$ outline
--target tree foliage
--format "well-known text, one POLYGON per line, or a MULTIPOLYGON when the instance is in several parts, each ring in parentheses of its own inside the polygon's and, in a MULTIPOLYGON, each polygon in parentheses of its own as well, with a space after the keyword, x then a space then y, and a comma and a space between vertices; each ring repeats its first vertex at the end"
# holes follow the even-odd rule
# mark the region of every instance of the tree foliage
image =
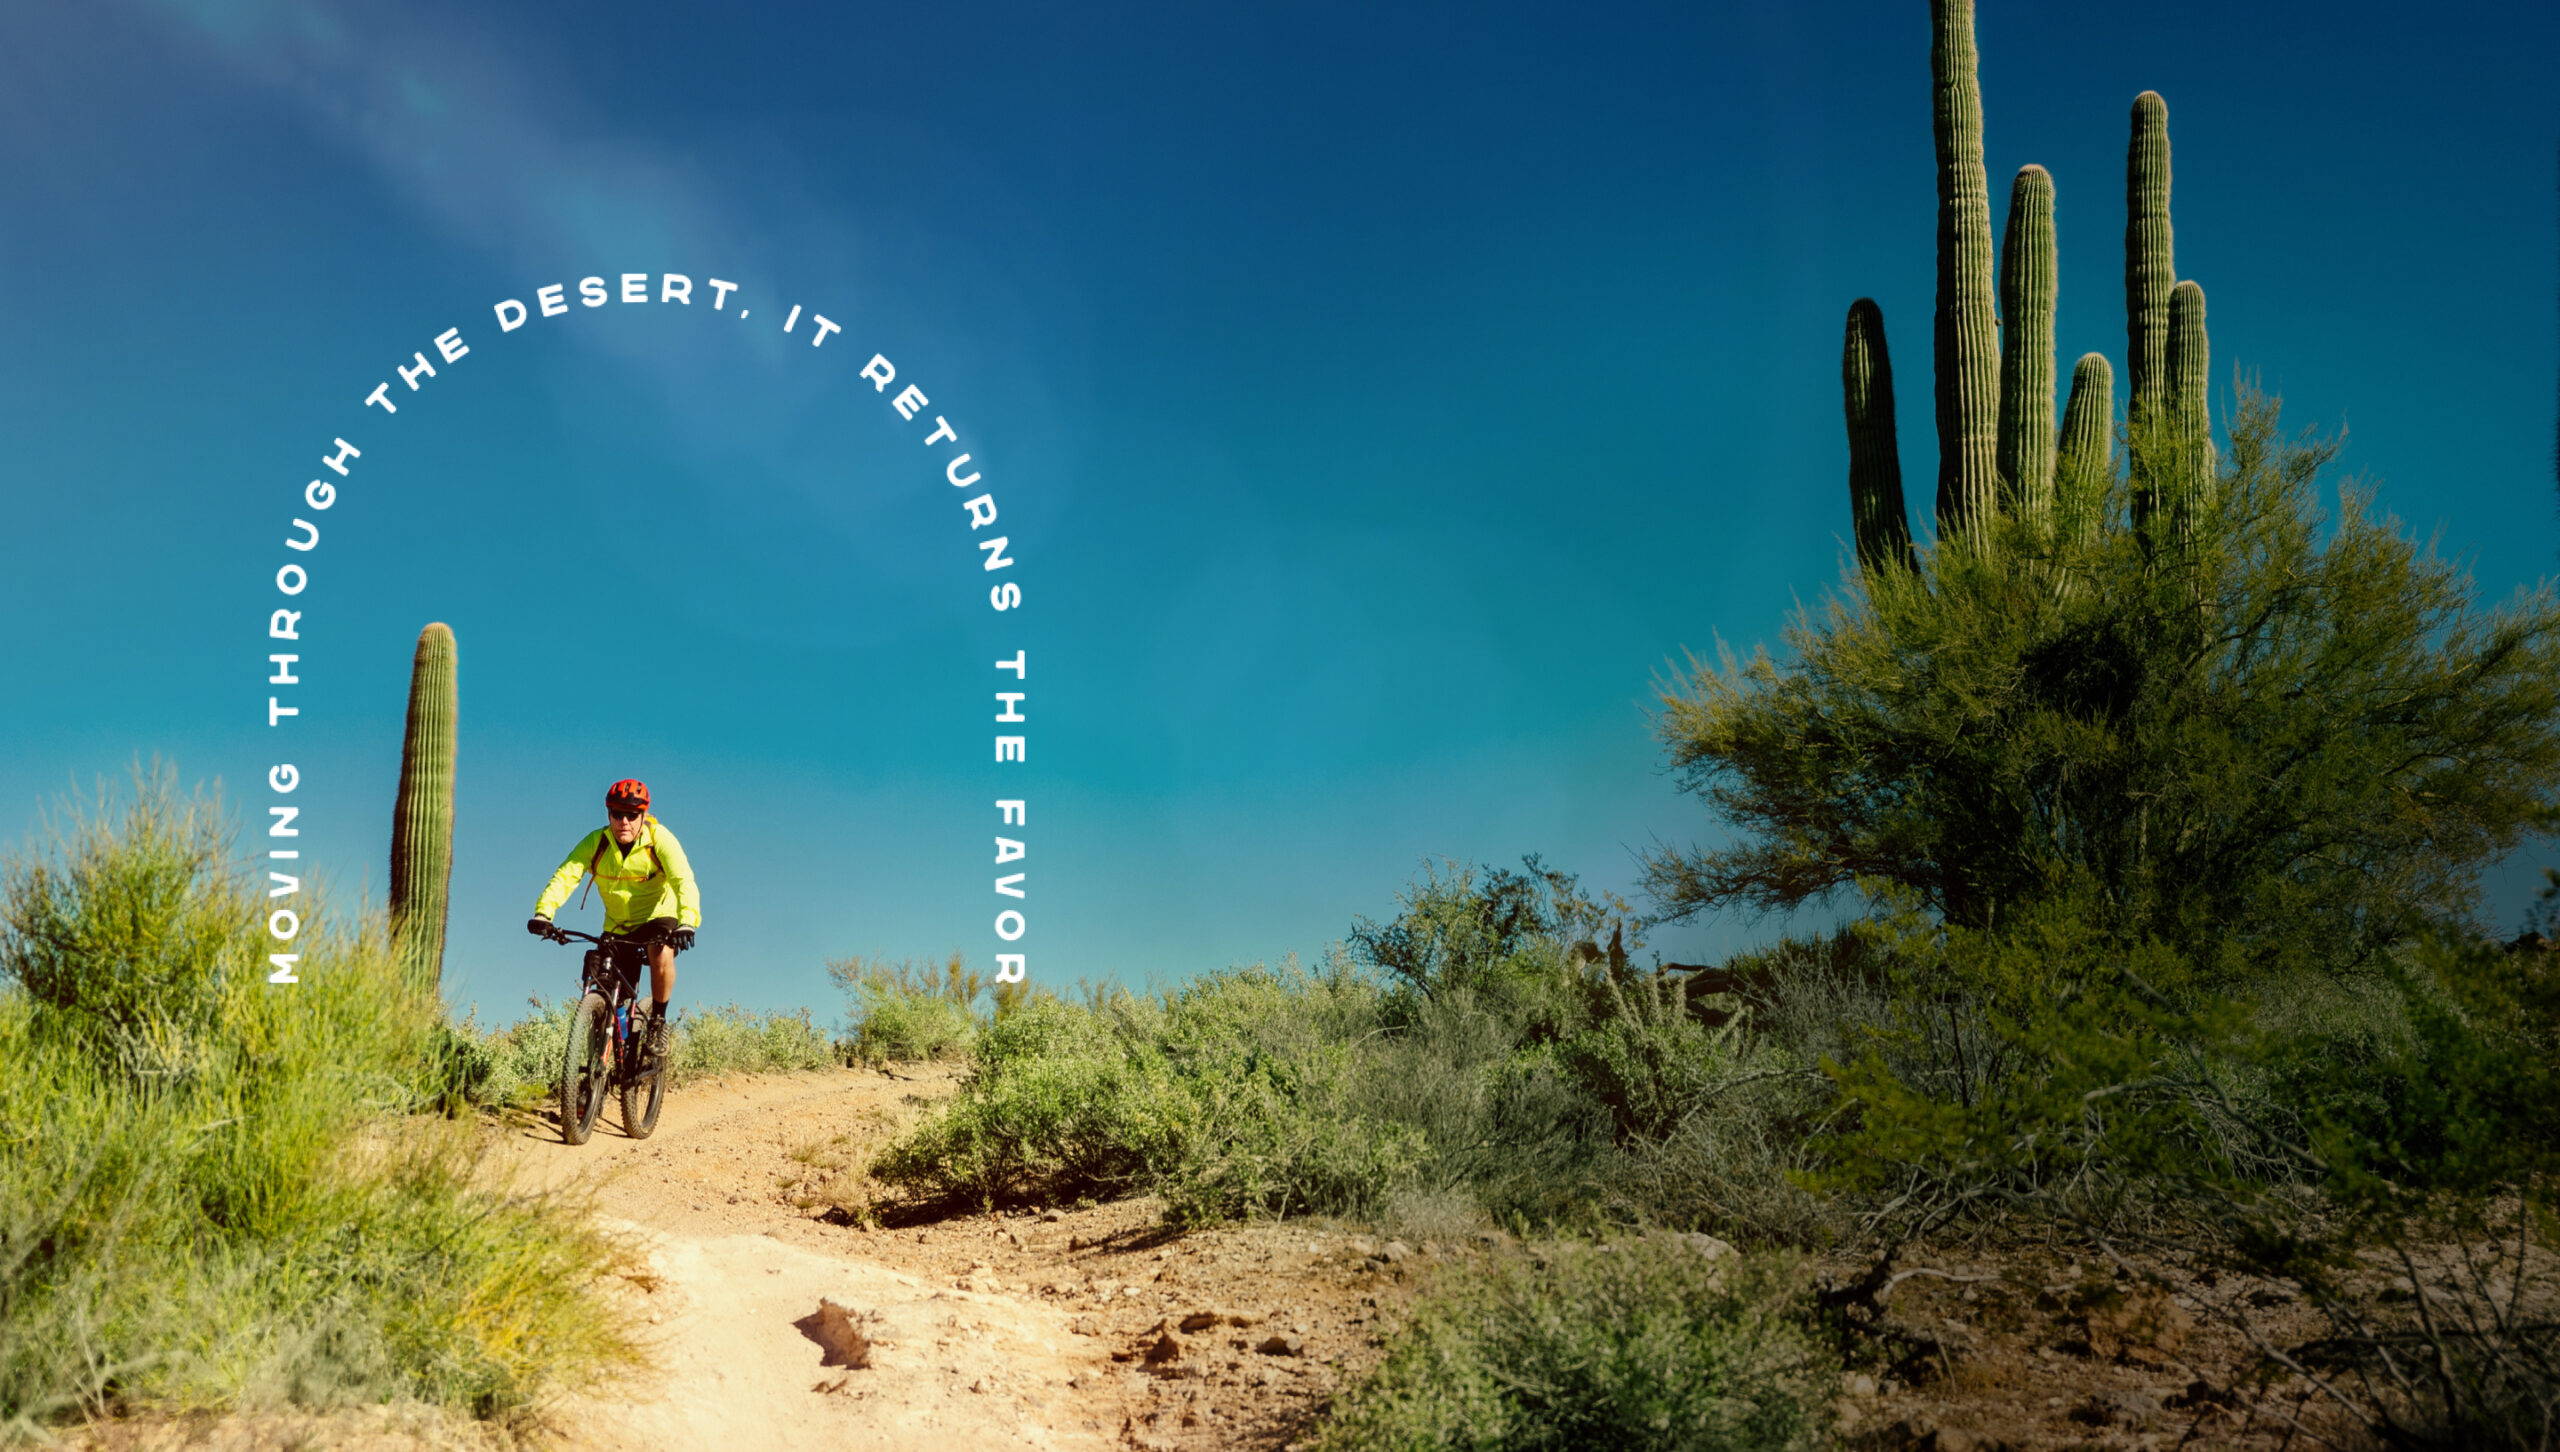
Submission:
POLYGON ((1729 906, 1789 909, 1866 879, 1910 892, 1952 927, 1993 932, 2024 905, 2070 895, 2125 941, 2158 941, 2212 978, 2348 968, 2469 907, 2476 867, 2554 821, 2560 750, 2560 606, 2547 588, 2480 611, 2464 570, 2415 542, 2352 485, 2325 519, 2318 480, 2336 445, 2282 432, 2276 402, 2244 391, 2212 491, 2176 532, 2125 528, 2122 492, 2107 502, 2112 528, 2052 535, 2005 523, 1981 540, 1950 534, 1911 569, 1872 571, 1786 631, 1788 654, 1692 663, 1664 687, 1657 725, 1679 779, 1739 831, 1734 846, 1655 853, 1646 884, 1673 918, 1729 906))
POLYGON ((2560 770, 2560 608, 2548 586, 2482 611, 2466 576, 2346 487, 2326 517, 2318 480, 2334 446, 2281 433, 2274 403, 2244 392, 2224 456, 2134 433, 2134 475, 2198 481, 2134 528, 2119 481, 2101 529, 2048 532, 2005 520, 1865 577, 1787 632, 1788 660, 1725 657, 1668 683, 1658 724, 1680 778, 1737 829, 1734 846, 1656 854, 1648 886, 1675 916, 1730 906, 1787 909, 1852 886, 1863 895, 1864 998, 1824 1063, 1836 1096, 1812 1137, 1809 1183, 1842 1196, 1884 1251, 1866 1286, 1888 1284, 1896 1249, 1956 1224, 2025 1211, 2190 1268, 2286 1279, 2330 1325, 2306 1347, 2261 1347, 2376 1442, 2402 1446, 2547 1446, 2560 1413, 2560 1259, 2555 1259, 2556 955, 2486 948, 2468 925, 2478 867, 2553 823, 2560 770), (2379 1265, 2412 1288, 2397 1300, 2374 1293, 2379 1265))

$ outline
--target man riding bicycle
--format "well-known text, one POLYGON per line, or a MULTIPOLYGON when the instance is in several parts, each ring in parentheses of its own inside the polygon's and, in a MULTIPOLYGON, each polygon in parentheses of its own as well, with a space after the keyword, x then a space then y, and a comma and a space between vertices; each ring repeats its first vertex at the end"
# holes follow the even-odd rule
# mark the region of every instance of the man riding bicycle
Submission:
POLYGON ((527 925, 530 933, 550 938, 556 931, 551 919, 584 874, 599 891, 605 912, 604 936, 646 945, 652 1002, 642 1053, 650 1064, 663 1062, 676 953, 691 948, 701 920, 698 883, 675 836, 649 812, 649 790, 639 780, 617 781, 606 793, 609 824, 580 838, 545 888, 527 925))

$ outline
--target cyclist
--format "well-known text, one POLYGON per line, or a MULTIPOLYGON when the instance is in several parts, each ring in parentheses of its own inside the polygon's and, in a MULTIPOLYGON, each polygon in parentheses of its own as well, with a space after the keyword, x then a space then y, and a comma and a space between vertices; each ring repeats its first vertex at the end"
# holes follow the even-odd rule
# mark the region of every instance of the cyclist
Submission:
POLYGON ((551 919, 584 874, 599 889, 605 913, 604 936, 623 936, 646 945, 652 1002, 642 1051, 648 1063, 663 1062, 676 952, 691 949, 701 918, 698 882, 676 837, 650 813, 648 788, 636 779, 615 782, 605 794, 609 823, 579 839, 539 897, 528 931, 547 938, 556 931, 551 919))

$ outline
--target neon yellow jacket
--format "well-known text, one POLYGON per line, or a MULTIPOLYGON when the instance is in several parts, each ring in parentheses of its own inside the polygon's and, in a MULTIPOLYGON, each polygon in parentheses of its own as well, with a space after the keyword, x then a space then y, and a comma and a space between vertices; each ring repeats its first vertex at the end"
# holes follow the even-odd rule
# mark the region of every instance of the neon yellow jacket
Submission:
POLYGON ((568 900, 580 877, 592 869, 605 912, 604 932, 623 932, 656 918, 673 916, 682 927, 701 926, 699 887, 683 849, 672 832, 650 815, 627 851, 613 840, 609 828, 598 828, 580 839, 550 880, 535 906, 535 916, 550 918, 568 900))

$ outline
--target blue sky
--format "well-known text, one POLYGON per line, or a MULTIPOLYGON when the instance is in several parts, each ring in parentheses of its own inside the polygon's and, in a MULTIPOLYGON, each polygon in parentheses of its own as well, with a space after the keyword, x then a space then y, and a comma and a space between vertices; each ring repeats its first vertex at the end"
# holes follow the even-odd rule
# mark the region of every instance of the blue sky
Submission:
MULTIPOLYGON (((1510 864, 1525 851, 1624 891, 1643 846, 1714 830, 1664 774, 1646 714, 1654 681, 1685 651, 1757 644, 1838 580, 1846 511, 1836 352, 1846 303, 1876 296, 1898 355, 1907 477, 1932 478, 1926 359, 1933 209, 1924 5, 1604 7, 1254 5, 422 6, 111 2, 0 11, 0 600, 19 624, 0 644, 0 833, 34 828, 41 804, 156 752, 262 814, 270 764, 296 762, 307 849, 343 893, 381 892, 410 645, 429 619, 458 631, 463 715, 448 989, 499 1017, 568 976, 569 956, 521 934, 528 902, 617 776, 647 778, 706 881, 707 927, 683 994, 833 1011, 821 964, 845 953, 995 953, 994 912, 1021 906, 1034 978, 1157 978, 1324 948, 1437 856, 1510 864), (365 451, 311 556, 298 718, 268 727, 264 624, 304 485, 338 436, 365 451), (501 334, 491 305, 592 274, 692 276, 697 304, 585 307, 501 334), (992 762, 994 658, 1027 651, 1026 761, 992 762), (857 372, 886 353, 959 437, 931 448, 857 372), (1027 800, 1025 900, 993 895, 997 798, 1027 800), (975 535, 939 461, 969 450, 1001 519, 975 535), (473 348, 412 396, 391 371, 451 327, 473 348), (1004 533, 1024 608, 991 612, 975 542, 1004 533), (778 326, 794 303, 844 326, 818 350, 778 326), (710 276, 734 281, 745 320, 704 307, 710 276), (389 380, 399 415, 363 406, 389 380)), ((2131 96, 2158 88, 2171 107, 2179 271, 2208 289, 2218 384, 2247 368, 2302 422, 2348 429, 2345 466, 2500 597, 2552 570, 2556 15, 2533 9, 2168 6, 2136 28, 2086 8, 1989 6, 1980 21, 1991 177, 2040 161, 2058 186, 2061 356, 2121 351, 2122 143, 2131 96)), ((1691 959, 1772 930, 1746 921, 1665 930, 1656 946, 1691 959)), ((2492 915, 2518 916, 2535 862, 2495 879, 2492 915)))

